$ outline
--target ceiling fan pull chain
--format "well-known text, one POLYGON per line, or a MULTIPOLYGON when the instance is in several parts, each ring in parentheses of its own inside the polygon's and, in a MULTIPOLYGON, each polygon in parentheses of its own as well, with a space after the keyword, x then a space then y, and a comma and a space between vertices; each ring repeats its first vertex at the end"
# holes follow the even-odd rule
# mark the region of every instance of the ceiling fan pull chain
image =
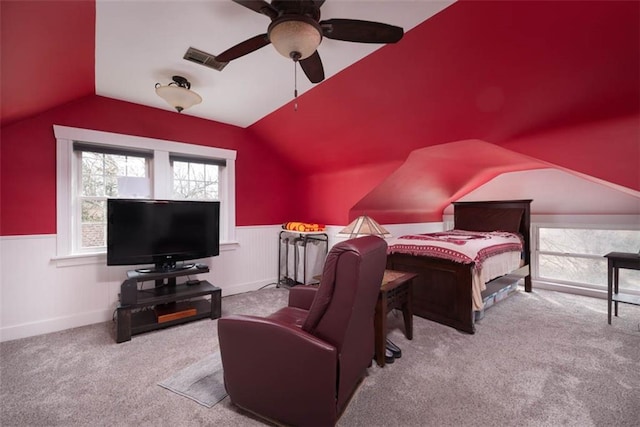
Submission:
POLYGON ((297 87, 297 62, 295 61, 293 61, 294 67, 294 100, 295 98, 294 105, 294 111, 297 111, 298 106, 297 103, 297 98, 298 94, 297 87))

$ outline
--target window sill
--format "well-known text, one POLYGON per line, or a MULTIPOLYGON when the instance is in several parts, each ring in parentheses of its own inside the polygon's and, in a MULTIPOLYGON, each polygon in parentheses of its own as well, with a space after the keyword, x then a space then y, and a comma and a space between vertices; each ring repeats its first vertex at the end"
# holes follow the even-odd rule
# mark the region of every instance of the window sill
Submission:
POLYGON ((106 264, 106 253, 102 252, 103 253, 90 253, 72 254, 54 257, 50 260, 58 267, 66 267, 82 265, 95 264, 106 264))
MULTIPOLYGON (((95 252, 91 253, 84 253, 64 255, 51 258, 51 260, 57 268, 64 267, 68 267, 84 265, 97 264, 106 265, 106 252, 95 252)), ((220 252, 224 252, 236 250, 239 246, 239 242, 235 241, 220 242, 220 252)))
POLYGON ((594 287, 582 286, 575 284, 571 284, 556 282, 545 280, 539 280, 533 279, 533 289, 541 289, 584 296, 602 299, 607 299, 607 289, 599 289, 594 287))

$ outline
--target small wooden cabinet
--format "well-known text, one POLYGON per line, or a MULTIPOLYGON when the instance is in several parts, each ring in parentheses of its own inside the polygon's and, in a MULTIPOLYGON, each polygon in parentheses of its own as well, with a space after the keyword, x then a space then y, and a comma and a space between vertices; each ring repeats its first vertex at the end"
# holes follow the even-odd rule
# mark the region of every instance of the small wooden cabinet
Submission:
POLYGON ((157 285, 153 288, 137 290, 135 303, 127 304, 120 303, 116 309, 116 342, 130 341, 132 335, 151 331, 205 318, 215 319, 221 317, 221 290, 206 281, 201 281, 177 284, 176 277, 209 272, 208 268, 193 268, 166 273, 140 273, 133 271, 128 273, 129 278, 140 282, 153 280, 157 285))

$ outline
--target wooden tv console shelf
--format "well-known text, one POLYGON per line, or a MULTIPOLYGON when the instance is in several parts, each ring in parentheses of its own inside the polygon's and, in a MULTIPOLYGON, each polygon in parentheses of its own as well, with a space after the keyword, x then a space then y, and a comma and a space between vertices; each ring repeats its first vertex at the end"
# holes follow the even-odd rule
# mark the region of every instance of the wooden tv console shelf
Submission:
POLYGON ((116 342, 120 343, 131 340, 130 336, 205 318, 215 319, 221 317, 221 290, 206 281, 200 281, 196 284, 176 283, 176 277, 209 272, 208 268, 193 268, 166 273, 139 273, 134 271, 128 272, 129 279, 136 282, 155 281, 156 287, 147 289, 137 290, 135 303, 123 304, 121 294, 120 303, 116 309, 116 342), (211 298, 202 298, 207 296, 211 298))

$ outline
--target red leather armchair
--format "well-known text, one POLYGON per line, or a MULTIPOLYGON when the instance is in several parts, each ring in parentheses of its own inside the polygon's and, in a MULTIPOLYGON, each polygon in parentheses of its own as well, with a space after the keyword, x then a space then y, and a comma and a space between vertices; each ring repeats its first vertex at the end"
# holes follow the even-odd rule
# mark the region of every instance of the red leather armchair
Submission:
POLYGON ((374 352, 374 311, 386 264, 386 242, 378 237, 368 236, 337 243, 330 251, 325 262, 320 286, 296 286, 290 290, 289 305, 266 317, 231 315, 218 320, 218 330, 226 389, 233 403, 242 408, 277 423, 302 426, 327 426, 335 424, 371 364, 374 352))

